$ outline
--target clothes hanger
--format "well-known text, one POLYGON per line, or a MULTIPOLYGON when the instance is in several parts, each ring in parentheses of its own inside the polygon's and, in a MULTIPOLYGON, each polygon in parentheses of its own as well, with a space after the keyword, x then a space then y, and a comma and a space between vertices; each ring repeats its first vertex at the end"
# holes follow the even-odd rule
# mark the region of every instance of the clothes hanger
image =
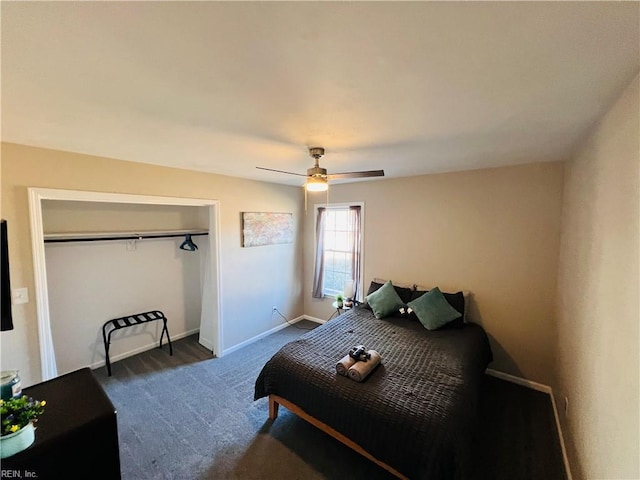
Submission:
POLYGON ((198 249, 197 245, 192 241, 191 236, 190 234, 185 234, 185 239, 179 248, 183 250, 192 251, 194 251, 198 249))

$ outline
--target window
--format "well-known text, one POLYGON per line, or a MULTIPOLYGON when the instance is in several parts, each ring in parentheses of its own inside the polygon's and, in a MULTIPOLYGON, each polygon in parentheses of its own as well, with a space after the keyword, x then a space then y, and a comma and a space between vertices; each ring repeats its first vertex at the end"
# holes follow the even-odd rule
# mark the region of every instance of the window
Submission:
POLYGON ((345 281, 354 281, 354 297, 358 299, 361 272, 362 216, 362 205, 357 203, 352 205, 326 206, 316 207, 316 251, 313 296, 318 299, 327 296, 335 296, 344 291, 345 281))
POLYGON ((352 254, 351 246, 354 242, 350 237, 352 233, 349 228, 348 216, 349 212, 348 208, 335 208, 326 210, 326 214, 324 232, 324 267, 323 294, 334 296, 343 291, 345 281, 352 279, 352 254))

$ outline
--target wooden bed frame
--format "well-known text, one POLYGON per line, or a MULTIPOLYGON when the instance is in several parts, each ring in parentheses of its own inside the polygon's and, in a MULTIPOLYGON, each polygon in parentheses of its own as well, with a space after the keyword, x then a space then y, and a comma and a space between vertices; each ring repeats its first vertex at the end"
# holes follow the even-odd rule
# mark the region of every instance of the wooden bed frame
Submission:
POLYGON ((279 396, 274 394, 269 394, 269 419, 274 422, 277 417, 279 405, 282 405, 290 411, 339 441, 345 445, 368 459, 392 474, 399 479, 408 480, 405 476, 387 464, 377 459, 372 455, 356 443, 326 424, 318 420, 304 411, 298 406, 279 396))

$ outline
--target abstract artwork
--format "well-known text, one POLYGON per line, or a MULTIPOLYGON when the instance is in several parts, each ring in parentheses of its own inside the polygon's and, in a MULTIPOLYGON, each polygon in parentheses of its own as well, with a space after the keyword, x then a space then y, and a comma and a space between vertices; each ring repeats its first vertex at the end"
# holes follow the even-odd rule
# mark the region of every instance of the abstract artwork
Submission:
POLYGON ((251 212, 242 212, 242 247, 248 247, 289 243, 293 243, 293 224, 292 213, 251 212))

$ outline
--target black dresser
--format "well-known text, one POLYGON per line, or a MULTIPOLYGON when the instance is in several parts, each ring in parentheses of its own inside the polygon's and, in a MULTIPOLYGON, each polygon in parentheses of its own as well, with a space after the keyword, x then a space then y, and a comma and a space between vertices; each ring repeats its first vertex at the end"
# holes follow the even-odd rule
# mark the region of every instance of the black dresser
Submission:
POLYGON ((23 389, 23 394, 46 402, 45 411, 36 424, 35 442, 27 449, 1 461, 3 474, 8 471, 19 472, 22 478, 55 479, 73 479, 88 478, 121 479, 116 412, 114 406, 89 368, 84 368, 23 389))

